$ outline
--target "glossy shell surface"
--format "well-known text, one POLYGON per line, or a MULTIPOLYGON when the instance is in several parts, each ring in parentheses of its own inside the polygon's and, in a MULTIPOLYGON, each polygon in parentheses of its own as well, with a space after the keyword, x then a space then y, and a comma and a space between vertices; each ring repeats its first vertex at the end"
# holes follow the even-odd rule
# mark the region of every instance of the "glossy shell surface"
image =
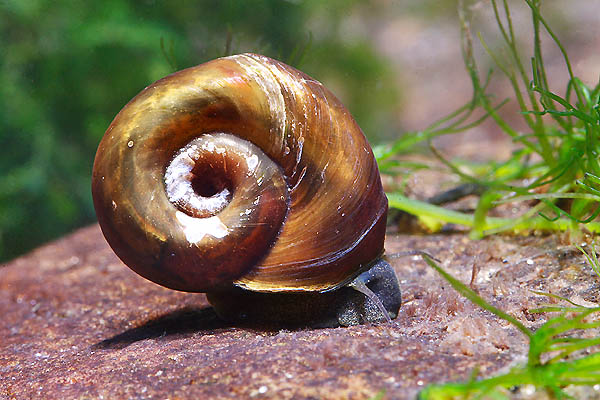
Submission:
POLYGON ((105 237, 118 256, 137 273, 157 283, 178 290, 206 292, 232 284, 254 291, 326 291, 336 288, 355 277, 383 252, 387 203, 370 146, 350 114, 334 95, 321 84, 298 70, 270 58, 253 54, 243 54, 219 59, 175 73, 152 84, 128 103, 115 118, 102 139, 94 163, 92 189, 97 216, 105 237), (211 199, 207 212, 196 211, 178 200, 191 190, 203 194, 201 185, 212 186, 204 196, 211 199), (188 180, 182 188, 172 183, 178 179, 188 180), (221 186, 214 181, 222 178, 227 182, 221 186))

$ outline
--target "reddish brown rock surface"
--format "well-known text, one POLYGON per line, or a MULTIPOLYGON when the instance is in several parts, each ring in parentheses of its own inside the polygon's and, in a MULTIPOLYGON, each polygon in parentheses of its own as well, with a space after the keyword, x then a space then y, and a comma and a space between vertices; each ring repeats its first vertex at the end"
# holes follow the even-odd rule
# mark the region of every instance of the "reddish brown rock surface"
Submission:
MULTIPOLYGON (((367 399, 384 390, 388 399, 412 398, 427 383, 466 379, 476 365, 485 376, 525 359, 527 344, 523 336, 507 324, 482 311, 458 295, 418 258, 396 258, 392 260, 400 279, 405 303, 399 318, 390 324, 346 328, 293 330, 270 326, 234 326, 218 321, 203 295, 174 292, 144 280, 125 267, 107 246, 97 226, 91 226, 0 267, 0 399, 53 398, 188 398, 367 399)), ((492 303, 509 312, 531 327, 543 322, 541 317, 527 313, 527 309, 547 301, 528 290, 545 290, 580 301, 598 301, 599 287, 579 253, 557 243, 555 238, 520 238, 500 237, 473 242, 461 234, 414 236, 389 234, 386 246, 388 254, 407 249, 426 250, 442 260, 442 265, 464 282, 471 281, 474 264, 479 268, 472 285, 492 303)))

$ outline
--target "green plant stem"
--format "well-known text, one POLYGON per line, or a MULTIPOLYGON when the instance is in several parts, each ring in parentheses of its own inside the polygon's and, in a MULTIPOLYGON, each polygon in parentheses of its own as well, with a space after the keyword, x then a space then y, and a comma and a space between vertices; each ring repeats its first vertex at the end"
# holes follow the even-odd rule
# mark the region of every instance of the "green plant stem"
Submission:
MULTIPOLYGON (((554 32, 550 27, 545 20, 541 15, 539 11, 539 0, 534 2, 531 0, 525 0, 535 17, 536 21, 540 22, 544 27, 555 43, 559 49, 562 55, 569 74, 570 80, 574 80, 575 78, 568 55, 564 47, 554 32)), ((580 103, 583 104, 583 101, 581 91, 579 87, 576 84, 574 88, 580 103)), ((541 62, 541 56, 540 59, 541 62)))
POLYGON ((448 281, 455 290, 475 304, 497 316, 511 323, 525 335, 530 339, 533 337, 533 333, 514 317, 499 309, 491 305, 484 300, 474 291, 462 283, 436 264, 427 254, 423 254, 422 257, 427 263, 448 281))
POLYGON ((493 393, 499 393, 497 387, 507 388, 529 384, 550 389, 557 388, 559 382, 565 384, 583 386, 598 384, 600 380, 600 375, 597 370, 600 366, 600 359, 594 354, 572 362, 560 362, 534 367, 523 367, 513 368, 509 373, 479 381, 471 381, 463 383, 454 383, 429 386, 420 393, 418 398, 422 400, 462 399, 470 399, 493 398, 483 396, 493 393))
MULTIPOLYGON (((445 223, 457 224, 471 228, 475 226, 475 219, 474 215, 450 210, 421 201, 412 199, 397 193, 387 193, 390 207, 396 208, 416 216, 421 217, 425 216, 436 219, 445 223)), ((487 217, 481 226, 483 235, 488 235, 490 230, 495 230, 509 225, 513 231, 518 232, 535 230, 558 231, 566 231, 574 228, 571 220, 565 219, 558 219, 554 221, 550 221, 542 217, 532 217, 525 220, 519 221, 519 219, 509 218, 487 217)), ((591 222, 585 225, 590 232, 600 233, 600 223, 591 222)))
MULTIPOLYGON (((507 45, 514 64, 518 71, 521 81, 526 89, 529 85, 529 79, 526 74, 517 47, 513 29, 511 13, 506 0, 503 0, 504 9, 506 17, 507 28, 505 29, 500 16, 496 2, 496 0, 492 0, 492 4, 497 24, 504 39, 507 45)), ((521 90, 520 85, 514 73, 511 72, 490 49, 485 42, 480 33, 479 38, 486 51, 509 79, 518 102, 521 109, 527 109, 521 90)), ((536 115, 534 122, 528 114, 523 114, 523 117, 530 128, 534 129, 537 125, 541 124, 541 117, 536 115)), ((531 90, 526 90, 529 97, 529 102, 535 111, 539 111, 539 108, 531 90)))

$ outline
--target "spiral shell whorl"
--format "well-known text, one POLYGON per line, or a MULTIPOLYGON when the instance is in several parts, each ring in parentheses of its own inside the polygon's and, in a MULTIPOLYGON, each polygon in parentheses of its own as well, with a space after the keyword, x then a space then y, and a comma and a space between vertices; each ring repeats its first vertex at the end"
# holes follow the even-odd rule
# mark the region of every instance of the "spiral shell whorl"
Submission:
MULTIPOLYGON (((99 222, 108 241, 120 258, 132 269, 149 279, 168 287, 190 291, 210 291, 221 285, 234 284, 251 290, 268 291, 330 290, 353 278, 382 252, 387 207, 375 161, 366 139, 348 112, 327 89, 304 74, 278 61, 251 53, 220 59, 175 73, 152 84, 132 100, 116 117, 103 138, 95 160, 92 189, 99 222), (198 216, 184 204, 178 204, 165 174, 182 150, 198 139, 196 146, 209 148, 208 140, 213 137, 221 138, 220 151, 199 156, 206 165, 225 165, 232 195, 219 212, 198 216), (256 161, 263 169, 250 171, 249 149, 258 152, 256 161)), ((191 164, 189 169, 198 168, 201 181, 207 170, 191 164)))

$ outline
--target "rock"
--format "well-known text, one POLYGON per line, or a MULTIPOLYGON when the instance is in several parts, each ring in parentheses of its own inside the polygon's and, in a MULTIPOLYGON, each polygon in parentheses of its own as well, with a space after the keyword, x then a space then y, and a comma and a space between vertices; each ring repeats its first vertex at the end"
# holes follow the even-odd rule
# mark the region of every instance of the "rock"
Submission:
MULTIPOLYGON (((43 247, 0 268, 0 399, 44 398, 49 399, 88 398, 186 398, 367 399, 383 391, 389 399, 413 398, 428 383, 467 379, 476 365, 484 377, 525 358, 528 342, 515 329, 456 294, 447 284, 418 257, 389 258, 400 280, 404 301, 399 317, 391 323, 328 329, 291 329, 284 326, 232 325, 219 321, 203 294, 190 294, 165 289, 134 274, 117 259, 104 240, 96 224, 43 247)), ((462 233, 427 236, 389 235, 386 245, 387 254, 409 249, 425 250, 442 260, 442 266, 465 283, 471 281, 474 265, 478 267, 472 283, 482 296, 532 327, 540 325, 544 318, 525 312, 546 300, 525 288, 575 294, 584 291, 585 282, 590 276, 577 253, 559 256, 546 249, 557 249, 552 239, 529 240, 505 237, 470 242, 462 233), (558 271, 569 267, 571 281, 561 284, 558 271), (557 279, 539 279, 552 274, 557 279)))

